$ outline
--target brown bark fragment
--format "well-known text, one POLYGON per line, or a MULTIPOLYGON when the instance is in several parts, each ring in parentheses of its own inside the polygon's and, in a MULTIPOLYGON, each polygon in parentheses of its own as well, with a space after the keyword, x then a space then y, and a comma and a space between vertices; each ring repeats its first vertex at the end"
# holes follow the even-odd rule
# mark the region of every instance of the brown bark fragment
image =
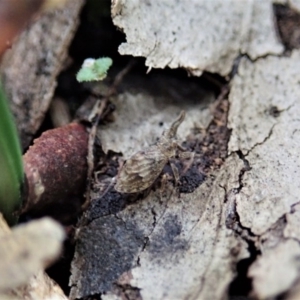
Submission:
POLYGON ((6 52, 1 65, 3 83, 17 124, 23 148, 27 148, 29 145, 33 136, 41 124, 48 109, 56 86, 56 77, 62 69, 67 57, 68 47, 73 37, 78 24, 78 15, 85 0, 68 0, 65 6, 59 9, 48 12, 42 16, 26 30, 20 35, 10 50, 6 52))

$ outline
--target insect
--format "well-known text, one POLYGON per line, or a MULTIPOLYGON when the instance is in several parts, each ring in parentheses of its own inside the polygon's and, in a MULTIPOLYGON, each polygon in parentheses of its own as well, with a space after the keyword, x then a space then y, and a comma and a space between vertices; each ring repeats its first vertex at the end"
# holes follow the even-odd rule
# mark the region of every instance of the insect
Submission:
MULTIPOLYGON (((116 185, 115 186, 115 190, 122 193, 136 193, 141 192, 151 186, 162 171, 169 159, 175 156, 177 149, 184 151, 174 140, 179 126, 183 121, 185 117, 185 112, 182 110, 179 116, 171 125, 169 129, 165 130, 159 140, 155 144, 144 149, 138 152, 129 158, 122 167, 118 176, 116 185)), ((175 177, 179 178, 177 169, 171 165, 175 177)))

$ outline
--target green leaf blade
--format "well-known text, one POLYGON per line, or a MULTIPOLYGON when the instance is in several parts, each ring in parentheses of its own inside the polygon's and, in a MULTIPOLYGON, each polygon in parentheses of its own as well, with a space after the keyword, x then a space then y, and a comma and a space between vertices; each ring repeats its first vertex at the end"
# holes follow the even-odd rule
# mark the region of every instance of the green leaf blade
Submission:
POLYGON ((21 206, 21 188, 24 178, 24 173, 21 148, 16 127, 11 113, 9 109, 5 94, 1 85, 0 86, 0 209, 7 221, 11 224, 15 222, 17 218, 12 213, 21 206))

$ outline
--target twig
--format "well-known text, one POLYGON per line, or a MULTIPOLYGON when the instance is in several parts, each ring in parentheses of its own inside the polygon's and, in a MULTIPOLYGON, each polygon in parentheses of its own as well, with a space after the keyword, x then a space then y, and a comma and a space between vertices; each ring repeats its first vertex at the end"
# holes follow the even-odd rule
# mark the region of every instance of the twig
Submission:
POLYGON ((84 211, 88 206, 90 202, 90 198, 91 184, 92 174, 94 170, 94 156, 93 152, 97 130, 98 124, 105 114, 105 109, 111 96, 117 93, 117 88, 129 71, 131 70, 135 63, 135 61, 131 60, 124 69, 121 70, 116 76, 113 83, 106 94, 102 99, 97 101, 96 106, 99 106, 95 109, 96 113, 96 118, 92 125, 89 136, 88 145, 88 154, 87 159, 88 167, 87 182, 86 199, 82 207, 84 211))

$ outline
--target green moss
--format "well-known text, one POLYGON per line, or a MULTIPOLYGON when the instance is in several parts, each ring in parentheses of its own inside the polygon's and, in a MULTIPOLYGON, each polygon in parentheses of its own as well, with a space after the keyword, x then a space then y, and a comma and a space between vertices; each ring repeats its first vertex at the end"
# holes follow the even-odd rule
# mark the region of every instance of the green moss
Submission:
POLYGON ((107 72, 110 67, 111 67, 112 63, 112 59, 107 57, 102 57, 104 58, 95 59, 89 58, 85 60, 81 68, 77 74, 76 78, 78 82, 93 81, 98 81, 102 80, 107 76, 107 72))

